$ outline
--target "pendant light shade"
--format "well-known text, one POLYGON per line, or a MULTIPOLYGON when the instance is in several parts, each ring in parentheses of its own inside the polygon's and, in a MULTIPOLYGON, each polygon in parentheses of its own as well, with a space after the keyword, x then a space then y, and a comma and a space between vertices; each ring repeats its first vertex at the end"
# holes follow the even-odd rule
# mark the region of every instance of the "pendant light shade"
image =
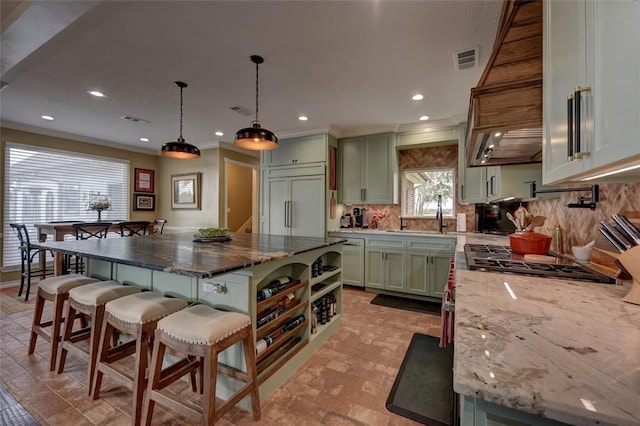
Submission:
POLYGON ((187 87, 186 83, 178 81, 174 82, 180 89, 180 131, 179 136, 176 141, 166 143, 162 146, 161 155, 167 157, 178 159, 194 159, 200 157, 200 151, 196 146, 186 143, 182 135, 183 119, 183 89, 187 87))
POLYGON ((264 59, 260 56, 256 55, 251 55, 251 61, 256 64, 256 116, 250 127, 243 128, 236 132, 234 145, 249 150, 271 150, 278 147, 278 139, 276 135, 269 130, 262 128, 258 115, 259 105, 259 64, 263 63, 264 59))

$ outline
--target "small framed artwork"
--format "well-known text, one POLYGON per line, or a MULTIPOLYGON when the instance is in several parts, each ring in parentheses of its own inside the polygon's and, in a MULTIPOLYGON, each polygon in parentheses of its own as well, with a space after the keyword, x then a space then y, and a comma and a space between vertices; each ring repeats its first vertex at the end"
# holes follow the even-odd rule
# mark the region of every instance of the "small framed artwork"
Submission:
POLYGON ((171 175, 172 209, 201 209, 201 187, 201 172, 193 173, 175 175, 171 175))
POLYGON ((145 169, 135 168, 134 170, 135 174, 134 187, 134 192, 143 192, 154 193, 154 171, 145 169))
POLYGON ((337 190, 337 148, 333 146, 329 146, 329 190, 337 190))
POLYGON ((155 211, 155 194, 139 194, 135 193, 134 196, 133 211, 155 211))

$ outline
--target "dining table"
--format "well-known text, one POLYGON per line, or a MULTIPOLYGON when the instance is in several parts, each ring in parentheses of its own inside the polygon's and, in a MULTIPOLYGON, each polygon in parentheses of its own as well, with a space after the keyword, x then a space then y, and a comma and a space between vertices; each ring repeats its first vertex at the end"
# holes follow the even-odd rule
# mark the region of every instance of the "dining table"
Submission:
MULTIPOLYGON (((34 227, 37 227, 38 239, 39 242, 46 242, 49 236, 52 236, 54 241, 64 241, 66 235, 71 235, 75 237, 75 230, 73 226, 75 224, 89 222, 78 220, 73 220, 69 221, 57 221, 34 223, 34 227)), ((64 256, 59 252, 55 252, 54 257, 54 267, 55 275, 61 275, 65 273, 64 268, 64 256)), ((124 221, 118 221, 100 222, 103 223, 110 223, 114 230, 108 231, 120 234, 119 229, 119 223, 124 221)), ((39 259, 40 268, 44 268, 46 261, 46 254, 41 252, 39 259)), ((153 234, 155 230, 155 223, 151 221, 148 228, 149 234, 153 234)))

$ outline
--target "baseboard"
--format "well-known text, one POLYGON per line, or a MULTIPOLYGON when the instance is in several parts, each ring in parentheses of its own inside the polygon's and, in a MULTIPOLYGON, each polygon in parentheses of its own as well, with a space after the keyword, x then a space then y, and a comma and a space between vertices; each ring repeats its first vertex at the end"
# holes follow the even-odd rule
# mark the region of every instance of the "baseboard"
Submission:
POLYGON ((14 281, 9 281, 0 283, 0 289, 2 289, 14 287, 18 287, 20 283, 19 279, 14 281))

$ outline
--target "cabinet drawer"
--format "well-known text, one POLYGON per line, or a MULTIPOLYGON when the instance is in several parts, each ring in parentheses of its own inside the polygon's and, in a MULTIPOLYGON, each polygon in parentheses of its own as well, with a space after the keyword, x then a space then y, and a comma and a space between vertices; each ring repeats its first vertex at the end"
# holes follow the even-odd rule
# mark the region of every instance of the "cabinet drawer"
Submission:
POLYGON ((367 241, 367 247, 370 248, 396 249, 404 249, 406 246, 405 239, 391 239, 385 238, 387 239, 375 238, 369 238, 367 241))
POLYGON ((432 252, 436 252, 453 253, 455 249, 456 245, 456 239, 441 238, 418 238, 420 239, 407 240, 407 249, 411 251, 418 250, 422 250, 432 252))

